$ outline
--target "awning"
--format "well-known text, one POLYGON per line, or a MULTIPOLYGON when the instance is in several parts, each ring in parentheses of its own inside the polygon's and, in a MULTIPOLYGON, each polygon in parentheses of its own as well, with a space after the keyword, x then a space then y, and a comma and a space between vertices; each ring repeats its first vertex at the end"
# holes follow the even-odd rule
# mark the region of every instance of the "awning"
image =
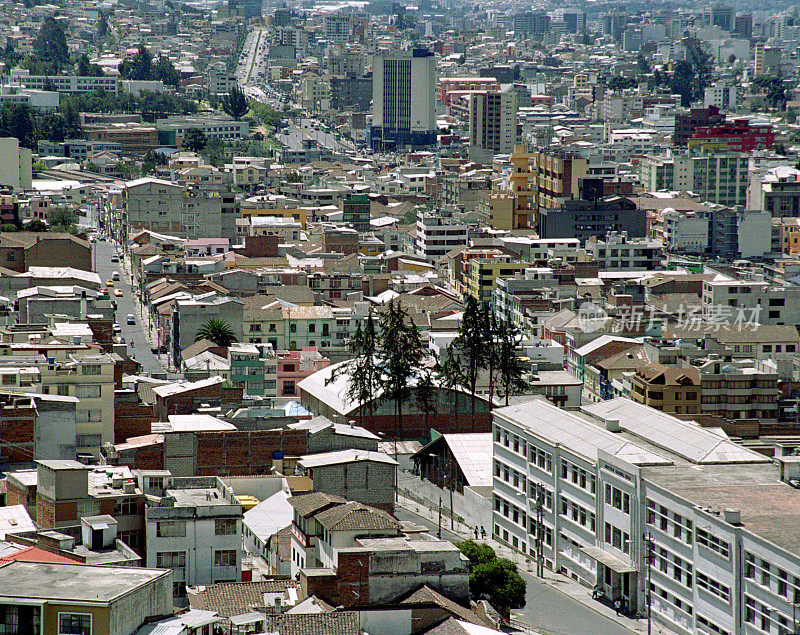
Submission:
POLYGON ((580 551, 584 553, 601 564, 620 574, 636 572, 635 568, 625 562, 599 547, 591 546, 581 547, 580 551))

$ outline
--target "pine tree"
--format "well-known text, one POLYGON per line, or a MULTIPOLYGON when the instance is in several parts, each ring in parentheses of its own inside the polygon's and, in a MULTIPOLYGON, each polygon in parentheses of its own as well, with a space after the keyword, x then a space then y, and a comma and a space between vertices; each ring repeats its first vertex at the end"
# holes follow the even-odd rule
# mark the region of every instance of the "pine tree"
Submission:
POLYGON ((471 406, 472 424, 475 428, 476 394, 476 387, 480 372, 487 366, 489 343, 486 338, 487 330, 484 323, 484 315, 476 299, 472 295, 467 295, 458 336, 453 343, 461 361, 464 384, 471 396, 471 406))
POLYGON ((381 316, 381 331, 378 358, 382 374, 381 381, 384 392, 383 398, 393 402, 396 420, 395 431, 395 441, 402 436, 402 403, 411 396, 412 379, 416 376, 424 355, 423 343, 416 325, 399 302, 390 301, 387 312, 381 316))
POLYGON ((371 309, 363 327, 359 324, 354 334, 350 339, 348 347, 353 357, 337 367, 326 381, 326 385, 334 382, 342 375, 346 376, 348 380, 347 388, 345 394, 348 399, 355 401, 358 405, 360 424, 364 425, 365 414, 372 425, 374 417, 374 402, 376 394, 380 387, 379 374, 376 364, 376 342, 373 316, 371 309))
POLYGON ((248 112, 248 102, 243 92, 238 87, 234 87, 229 93, 222 98, 222 107, 225 112, 235 120, 238 120, 248 112))
POLYGON ((507 406, 511 395, 521 393, 526 387, 523 377, 525 368, 521 359, 522 351, 520 346, 521 334, 518 328, 510 322, 501 320, 498 326, 496 335, 497 347, 497 370, 505 398, 505 405, 507 406))

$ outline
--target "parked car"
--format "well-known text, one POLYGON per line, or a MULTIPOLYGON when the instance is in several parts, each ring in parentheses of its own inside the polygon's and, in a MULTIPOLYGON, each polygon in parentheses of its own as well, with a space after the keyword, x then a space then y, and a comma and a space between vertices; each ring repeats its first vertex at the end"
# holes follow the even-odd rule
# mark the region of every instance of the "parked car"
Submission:
POLYGON ((126 321, 127 325, 135 325, 135 318, 133 314, 127 314, 126 321))

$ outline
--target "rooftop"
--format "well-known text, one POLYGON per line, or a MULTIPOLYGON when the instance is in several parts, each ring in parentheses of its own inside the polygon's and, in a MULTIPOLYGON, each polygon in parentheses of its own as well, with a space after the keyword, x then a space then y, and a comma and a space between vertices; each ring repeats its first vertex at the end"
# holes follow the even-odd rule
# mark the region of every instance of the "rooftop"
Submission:
POLYGON ((92 604, 104 604, 124 595, 142 585, 172 574, 169 571, 131 567, 114 567, 13 561, 0 568, 0 587, 6 597, 25 599, 40 599, 66 603, 73 602, 84 602, 92 604))

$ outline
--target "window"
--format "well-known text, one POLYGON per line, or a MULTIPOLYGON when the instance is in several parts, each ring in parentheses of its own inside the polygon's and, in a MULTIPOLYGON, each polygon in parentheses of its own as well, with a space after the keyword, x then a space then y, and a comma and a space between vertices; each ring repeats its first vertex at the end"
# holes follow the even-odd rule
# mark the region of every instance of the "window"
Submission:
POLYGON ((179 570, 182 572, 186 565, 186 555, 184 551, 177 551, 173 552, 161 552, 157 553, 156 564, 157 568, 179 570))
POLYGON ((696 574, 696 578, 697 586, 716 596, 727 603, 730 601, 730 589, 726 586, 702 573, 698 571, 696 574))
POLYGON ((710 534, 704 529, 697 528, 696 533, 696 540, 698 544, 702 545, 728 559, 730 555, 730 547, 729 543, 710 534))
POLYGON ((56 387, 57 391, 57 395, 60 396, 69 396, 69 386, 67 385, 59 385, 56 387))
POLYGON ((236 534, 237 526, 237 519, 215 519, 215 535, 232 535, 236 534))
POLYGON ((86 385, 80 385, 76 386, 76 398, 101 398, 101 386, 96 384, 88 384, 86 385))
POLYGON ((138 513, 137 499, 133 498, 124 498, 115 500, 114 511, 114 516, 123 515, 134 515, 138 513))
POLYGON ((59 635, 91 635, 92 631, 92 615, 80 613, 59 613, 59 635))
POLYGON ((295 395, 296 391, 295 386, 295 381, 291 380, 283 381, 283 395, 295 395))
POLYGON ((236 550, 219 550, 215 551, 215 555, 214 564, 218 566, 236 566, 236 550))
POLYGON ((82 367, 82 375, 101 375, 101 365, 97 364, 84 364, 82 367))
POLYGON ((157 523, 157 537, 186 537, 186 523, 183 521, 162 521, 157 523))

